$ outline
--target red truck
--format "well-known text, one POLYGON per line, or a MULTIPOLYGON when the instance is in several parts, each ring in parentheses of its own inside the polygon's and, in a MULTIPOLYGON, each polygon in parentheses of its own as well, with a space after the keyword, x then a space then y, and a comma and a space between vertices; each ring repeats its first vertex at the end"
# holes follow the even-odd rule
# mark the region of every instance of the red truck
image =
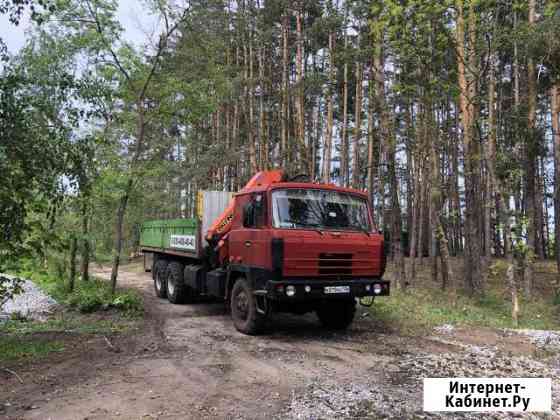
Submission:
POLYGON ((174 303, 193 302, 201 296, 210 296, 229 302, 235 328, 245 334, 257 334, 263 331, 268 317, 272 312, 287 312, 299 314, 315 311, 325 328, 344 329, 352 322, 356 308, 356 298, 386 296, 390 294, 390 283, 382 279, 385 270, 384 237, 374 231, 371 208, 367 195, 361 191, 329 185, 288 180, 282 170, 257 173, 242 190, 234 195, 227 208, 223 209, 229 198, 228 193, 210 192, 199 194, 198 218, 147 222, 142 226, 141 248, 151 269, 156 294, 174 303))

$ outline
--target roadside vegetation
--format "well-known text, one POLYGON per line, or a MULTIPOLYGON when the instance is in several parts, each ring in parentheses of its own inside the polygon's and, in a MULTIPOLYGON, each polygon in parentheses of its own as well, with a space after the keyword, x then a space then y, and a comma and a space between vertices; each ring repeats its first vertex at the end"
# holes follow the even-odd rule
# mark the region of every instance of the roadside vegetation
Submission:
MULTIPOLYGON (((18 265, 22 268, 13 274, 32 281, 60 304, 54 314, 44 321, 29 319, 19 313, 13 313, 10 320, 0 324, 0 362, 15 362, 35 360, 51 353, 65 351, 67 343, 75 343, 87 336, 97 335, 106 336, 125 333, 137 327, 143 315, 143 301, 139 292, 126 289, 118 289, 113 294, 109 282, 90 277, 87 281, 80 280, 71 285, 68 278, 68 273, 60 269, 58 273, 38 266, 31 260, 24 260, 18 265)), ((51 267, 60 267, 56 264, 50 264, 51 267)))
POLYGON ((39 321, 23 319, 13 319, 0 325, 0 368, 6 363, 10 364, 33 361, 53 353, 63 352, 74 347, 89 337, 97 336, 108 337, 127 333, 139 328, 139 321, 122 316, 118 313, 82 314, 78 312, 60 310, 51 318, 46 321, 39 321))
MULTIPOLYGON (((539 263, 535 276, 535 292, 530 299, 520 295, 520 307, 517 326, 511 316, 512 307, 509 290, 504 283, 506 264, 502 259, 494 260, 488 273, 487 286, 484 294, 474 295, 460 287, 455 291, 441 288, 441 284, 433 281, 430 274, 431 267, 428 261, 418 269, 416 285, 403 290, 394 288, 389 297, 376 299, 370 310, 371 316, 384 326, 404 334, 419 335, 425 334, 435 327, 446 325, 497 328, 512 328, 550 330, 560 330, 560 301, 552 290, 556 269, 552 261, 539 263)), ((458 259, 452 259, 454 272, 461 274, 462 268, 458 259)), ((394 266, 389 265, 387 276, 394 278, 394 266)), ((410 264, 409 258, 406 262, 410 264)))
POLYGON ((124 289, 119 289, 113 294, 109 283, 99 279, 90 278, 72 283, 68 278, 68 274, 56 264, 57 270, 49 270, 39 266, 30 259, 20 264, 22 268, 15 273, 19 277, 31 280, 60 304, 65 305, 69 308, 77 310, 82 313, 90 313, 102 310, 115 309, 128 318, 140 318, 143 313, 143 302, 140 293, 134 290, 124 289))

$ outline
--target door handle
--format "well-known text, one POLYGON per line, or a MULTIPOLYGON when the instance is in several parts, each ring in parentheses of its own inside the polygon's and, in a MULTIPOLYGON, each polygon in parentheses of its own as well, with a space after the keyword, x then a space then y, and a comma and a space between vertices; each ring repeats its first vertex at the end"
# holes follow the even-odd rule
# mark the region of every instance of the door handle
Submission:
POLYGON ((252 242, 250 241, 245 241, 244 244, 246 247, 250 247, 252 244, 252 242))

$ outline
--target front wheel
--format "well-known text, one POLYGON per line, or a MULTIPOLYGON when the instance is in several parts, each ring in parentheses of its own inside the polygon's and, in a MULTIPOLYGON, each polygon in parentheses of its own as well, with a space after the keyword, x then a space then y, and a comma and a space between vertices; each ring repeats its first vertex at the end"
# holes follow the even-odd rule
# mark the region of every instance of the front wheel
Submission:
POLYGON ((266 316, 258 312, 257 307, 256 297, 253 292, 253 288, 249 284, 245 278, 238 278, 233 287, 231 295, 231 311, 234 324, 237 330, 245 334, 252 335, 259 334, 264 328, 266 320, 266 316))
POLYGON ((316 311, 319 319, 323 326, 327 328, 340 330, 345 329, 352 323, 356 310, 356 303, 354 300, 348 301, 334 301, 325 303, 316 311))

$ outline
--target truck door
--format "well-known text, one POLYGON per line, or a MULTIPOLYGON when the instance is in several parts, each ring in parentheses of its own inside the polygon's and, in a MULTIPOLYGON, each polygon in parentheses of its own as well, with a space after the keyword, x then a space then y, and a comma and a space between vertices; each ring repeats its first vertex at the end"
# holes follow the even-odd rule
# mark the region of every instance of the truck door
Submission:
POLYGON ((267 210, 266 195, 263 193, 258 193, 251 196, 247 202, 242 208, 242 228, 230 232, 230 246, 232 256, 241 257, 241 264, 252 267, 266 268, 269 267, 269 233, 266 228, 267 220, 267 210))

